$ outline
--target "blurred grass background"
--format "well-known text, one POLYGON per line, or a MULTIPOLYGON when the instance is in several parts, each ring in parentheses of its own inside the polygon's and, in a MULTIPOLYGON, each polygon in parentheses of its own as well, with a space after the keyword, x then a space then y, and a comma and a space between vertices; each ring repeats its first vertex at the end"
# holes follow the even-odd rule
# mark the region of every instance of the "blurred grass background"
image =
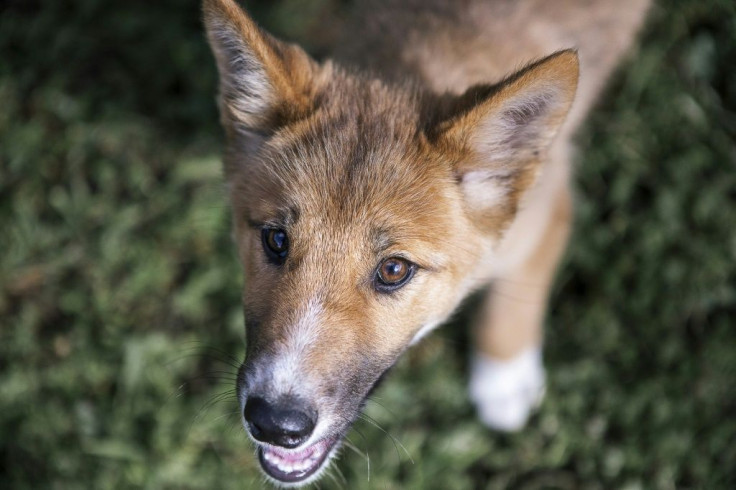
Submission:
MULTIPOLYGON (((250 444, 241 430, 233 390, 234 367, 243 354, 239 269, 230 240, 219 161, 222 140, 214 101, 216 73, 203 35, 197 0, 5 0, 0 13, 0 488, 258 488, 263 485, 250 444)), ((526 431, 510 437, 489 432, 478 423, 466 398, 467 313, 407 355, 366 409, 387 432, 361 421, 349 437, 360 453, 348 449, 320 488, 539 489, 736 488, 736 6, 732 0, 661 1, 654 9, 639 46, 615 77, 580 139, 576 233, 555 290, 547 334, 548 398, 526 431)), ((246 4, 261 23, 276 33, 302 42, 319 54, 330 30, 321 18, 344 8, 338 0, 263 1, 246 4)))

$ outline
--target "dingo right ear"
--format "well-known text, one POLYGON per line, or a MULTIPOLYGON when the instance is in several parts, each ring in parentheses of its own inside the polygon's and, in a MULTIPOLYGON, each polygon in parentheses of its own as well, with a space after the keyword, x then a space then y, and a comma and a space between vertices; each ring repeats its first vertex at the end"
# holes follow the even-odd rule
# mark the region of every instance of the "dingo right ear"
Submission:
POLYGON ((455 171, 464 193, 467 205, 474 211, 487 218, 488 226, 501 231, 514 216, 521 196, 533 183, 547 152, 564 121, 573 101, 577 85, 579 67, 577 54, 571 50, 556 53, 523 69, 497 85, 473 87, 452 102, 448 112, 435 130, 441 141, 451 148, 461 148, 461 156, 455 166, 455 171))
POLYGON ((295 118, 303 117, 311 107, 313 87, 312 78, 317 65, 302 49, 295 45, 281 42, 260 29, 233 0, 203 0, 204 19, 209 42, 216 58, 220 79, 220 107, 223 123, 229 136, 234 132, 243 133, 268 134, 281 125, 295 118))

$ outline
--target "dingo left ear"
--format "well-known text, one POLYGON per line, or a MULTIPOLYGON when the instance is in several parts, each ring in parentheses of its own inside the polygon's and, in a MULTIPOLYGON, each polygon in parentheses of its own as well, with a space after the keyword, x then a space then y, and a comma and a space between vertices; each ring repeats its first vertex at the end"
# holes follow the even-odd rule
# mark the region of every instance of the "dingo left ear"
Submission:
POLYGON ((204 19, 208 38, 216 59, 220 78, 220 109, 223 122, 229 135, 235 131, 249 135, 266 135, 288 121, 305 115, 311 108, 313 85, 312 80, 317 64, 298 46, 279 41, 260 29, 233 0, 203 0, 204 19))
POLYGON ((457 163, 455 170, 464 192, 467 203, 472 210, 488 216, 496 227, 504 225, 497 220, 512 218, 523 192, 534 182, 539 166, 570 109, 576 91, 579 69, 578 57, 575 51, 568 50, 556 53, 529 66, 497 85, 472 87, 452 103, 449 115, 436 129, 440 140, 452 147, 462 147, 462 156, 457 163))

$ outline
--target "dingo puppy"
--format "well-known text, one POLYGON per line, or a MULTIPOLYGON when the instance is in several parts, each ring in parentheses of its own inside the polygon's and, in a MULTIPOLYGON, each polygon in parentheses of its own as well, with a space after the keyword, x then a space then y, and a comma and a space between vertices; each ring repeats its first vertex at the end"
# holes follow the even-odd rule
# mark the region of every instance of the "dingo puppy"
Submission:
POLYGON ((281 42, 261 30, 232 0, 204 0, 204 19, 220 75, 220 112, 228 141, 224 161, 238 252, 246 277, 243 299, 246 322, 247 352, 236 383, 245 428, 256 444, 263 472, 278 485, 299 485, 318 479, 361 409, 367 394, 404 351, 447 318, 470 292, 503 277, 491 289, 478 321, 469 392, 485 425, 502 430, 520 429, 545 390, 541 358, 542 326, 549 288, 570 229, 569 153, 571 137, 644 18, 648 0, 420 0, 367 2, 339 46, 335 59, 317 63, 298 46, 281 42))

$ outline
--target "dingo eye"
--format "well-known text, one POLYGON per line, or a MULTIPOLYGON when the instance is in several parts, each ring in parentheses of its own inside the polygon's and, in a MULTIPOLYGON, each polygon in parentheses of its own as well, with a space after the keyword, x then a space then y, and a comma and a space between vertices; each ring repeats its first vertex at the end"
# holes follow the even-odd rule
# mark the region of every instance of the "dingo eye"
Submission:
POLYGON ((416 268, 416 265, 400 257, 391 257, 381 262, 376 272, 374 286, 377 291, 383 293, 388 293, 397 290, 408 282, 413 275, 416 268))
POLYGON ((272 228, 263 228, 261 234, 263 247, 269 261, 277 265, 282 265, 287 256, 289 243, 287 234, 284 230, 272 228))

